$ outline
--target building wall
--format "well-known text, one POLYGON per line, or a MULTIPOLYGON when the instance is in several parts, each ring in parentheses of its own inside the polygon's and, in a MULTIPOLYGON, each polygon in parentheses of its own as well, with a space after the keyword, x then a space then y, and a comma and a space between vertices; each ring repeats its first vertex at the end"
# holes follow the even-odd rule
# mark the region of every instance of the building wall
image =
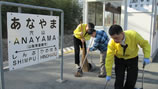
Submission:
MULTIPOLYGON (((132 0, 129 1, 127 1, 127 13, 126 11, 127 15, 127 29, 131 29, 136 31, 137 32, 146 40, 148 40, 148 41, 152 46, 152 40, 151 40, 154 23, 152 22, 154 22, 153 15, 152 1, 150 0, 149 2, 145 1, 133 2, 131 2, 132 0)), ((139 55, 143 55, 142 49, 140 48, 141 50, 139 51, 139 55)))
MULTIPOLYGON (((150 42, 150 36, 151 22, 151 13, 128 13, 128 22, 127 29, 131 29, 136 31, 137 32, 144 38, 150 42)), ((143 55, 142 49, 140 48, 142 50, 139 51, 139 55, 143 55)))
MULTIPOLYGON (((157 53, 158 55, 158 5, 157 7, 158 0, 157 1, 157 3, 155 3, 155 8, 154 17, 155 15, 154 21, 155 19, 154 23, 154 27, 152 35, 152 57, 154 60, 154 56, 155 58, 157 53)), ((158 58, 156 58, 156 59, 157 59, 158 58)))
MULTIPOLYGON (((123 0, 121 9, 121 26, 124 28, 131 29, 137 31, 141 36, 147 40, 148 40, 151 45, 151 56, 155 55, 158 49, 158 30, 155 30, 155 33, 153 33, 153 29, 158 29, 158 28, 153 28, 154 25, 153 20, 154 20, 153 17, 153 13, 151 12, 144 12, 146 13, 140 12, 125 12, 126 8, 125 8, 127 3, 127 1, 125 5, 125 0, 123 0), (126 14, 127 16, 127 17, 125 16, 126 14)), ((107 1, 116 1, 114 0, 87 0, 86 1, 91 2, 102 1, 100 2, 107 1)), ((139 55, 143 55, 143 53, 141 49, 139 52, 139 55)), ((101 27, 97 27, 95 28, 99 28, 101 27)), ((122 1, 122 0, 118 0, 121 1, 122 1)))
POLYGON ((139 33, 140 33, 141 36, 144 36, 142 37, 149 41, 150 40, 150 36, 151 22, 151 13, 128 13, 128 29, 131 29, 137 31, 139 33))

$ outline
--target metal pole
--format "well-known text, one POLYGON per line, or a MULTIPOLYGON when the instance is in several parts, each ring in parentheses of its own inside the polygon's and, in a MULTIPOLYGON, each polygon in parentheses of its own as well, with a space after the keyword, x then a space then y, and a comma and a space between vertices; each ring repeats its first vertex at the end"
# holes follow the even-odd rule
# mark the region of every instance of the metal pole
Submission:
POLYGON ((18 7, 18 13, 21 13, 22 10, 21 7, 18 7))
POLYGON ((64 13, 62 11, 61 16, 61 80, 63 80, 63 41, 64 37, 63 39, 64 29, 64 13))
POLYGON ((88 1, 86 0, 85 3, 85 23, 88 23, 88 1))
POLYGON ((127 10, 127 0, 124 0, 124 30, 127 30, 127 23, 128 25, 127 20, 128 18, 127 13, 128 15, 127 10))
POLYGON ((103 3, 103 28, 105 31, 105 0, 103 3))
POLYGON ((46 10, 53 11, 57 11, 62 12, 62 10, 61 9, 51 8, 46 7, 36 6, 24 4, 13 3, 11 2, 0 1, 1 5, 13 6, 18 7, 22 7, 35 9, 46 10))
POLYGON ((156 0, 153 0, 152 5, 152 10, 151 14, 152 12, 151 16, 151 20, 150 33, 150 37, 149 42, 151 46, 151 53, 150 53, 152 56, 153 52, 153 42, 154 34, 156 27, 155 29, 156 19, 157 14, 156 16, 157 10, 157 5, 156 0))
POLYGON ((82 13, 83 18, 82 19, 83 23, 85 23, 85 0, 83 0, 83 4, 82 2, 83 6, 82 4, 83 11, 82 9, 83 15, 82 13))
POLYGON ((3 51, 2 42, 2 19, 1 15, 2 17, 1 8, 1 3, 0 6, 0 89, 5 89, 4 84, 4 77, 3 64, 3 52, 2 49, 3 51))
POLYGON ((63 80, 63 43, 64 39, 63 41, 64 37, 64 12, 62 10, 61 15, 61 24, 60 22, 61 26, 61 46, 60 44, 61 48, 61 54, 60 67, 60 79, 59 79, 56 81, 62 83, 66 80, 63 80))
POLYGON ((50 15, 52 16, 53 15, 53 11, 50 11, 50 15))
MULTIPOLYGON (((155 26, 156 26, 156 23, 158 23, 156 19, 158 18, 157 15, 158 12, 157 12, 157 3, 158 3, 158 1, 157 0, 155 0, 155 16, 154 16, 155 23, 154 24, 155 24, 155 26, 154 27, 155 27, 155 30, 157 30, 158 28, 156 29, 156 27, 155 26)), ((156 40, 156 45, 158 45, 158 40, 156 40)), ((158 35, 156 39, 158 39, 158 35)), ((158 46, 156 47, 156 49, 158 48, 158 46)), ((158 52, 158 50, 156 50, 155 52, 157 51, 158 52)), ((157 32, 157 31, 156 31, 157 32)))
POLYGON ((61 56, 60 67, 61 65, 60 69, 61 75, 60 74, 60 79, 58 80, 57 81, 61 83, 63 83, 64 82, 63 77, 63 46, 64 32, 64 12, 62 10, 61 17, 61 56))

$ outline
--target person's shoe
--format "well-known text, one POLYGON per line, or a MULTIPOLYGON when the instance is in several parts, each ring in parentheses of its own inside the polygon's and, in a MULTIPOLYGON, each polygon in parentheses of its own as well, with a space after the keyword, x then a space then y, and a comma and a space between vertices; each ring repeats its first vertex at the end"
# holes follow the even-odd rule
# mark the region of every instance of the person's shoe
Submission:
POLYGON ((77 67, 77 72, 81 73, 82 75, 83 73, 81 67, 79 67, 78 69, 77 67))
POLYGON ((77 63, 76 66, 77 70, 79 68, 81 68, 77 63))
POLYGON ((81 68, 77 68, 77 71, 74 76, 77 77, 82 77, 83 73, 81 68))
POLYGON ((90 71, 91 73, 92 67, 92 66, 89 62, 88 65, 89 63, 89 67, 88 71, 90 71))
POLYGON ((106 74, 99 74, 98 77, 101 78, 105 78, 106 76, 106 74))

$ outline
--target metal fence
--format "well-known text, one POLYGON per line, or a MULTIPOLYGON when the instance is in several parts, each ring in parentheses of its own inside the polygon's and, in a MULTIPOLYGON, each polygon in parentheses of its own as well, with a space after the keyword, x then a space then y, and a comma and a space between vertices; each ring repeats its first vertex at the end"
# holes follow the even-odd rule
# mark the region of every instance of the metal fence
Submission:
POLYGON ((60 60, 61 64, 60 62, 61 70, 60 69, 61 73, 59 81, 62 82, 63 80, 63 43, 64 27, 64 14, 63 10, 54 8, 45 7, 37 6, 22 4, 8 2, 0 1, 0 89, 5 89, 4 78, 3 62, 3 53, 2 48, 3 50, 2 41, 2 7, 3 5, 8 6, 13 6, 18 7, 18 12, 20 13, 22 12, 22 8, 24 8, 37 9, 50 11, 50 15, 53 15, 54 10, 56 12, 61 12, 61 24, 60 22, 61 30, 61 45, 60 43, 61 49, 61 62, 60 60))

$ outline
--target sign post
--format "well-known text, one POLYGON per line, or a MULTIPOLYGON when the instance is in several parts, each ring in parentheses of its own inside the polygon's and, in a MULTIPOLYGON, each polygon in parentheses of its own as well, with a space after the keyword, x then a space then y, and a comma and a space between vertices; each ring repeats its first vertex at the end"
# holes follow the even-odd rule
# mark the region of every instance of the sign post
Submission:
POLYGON ((0 89, 5 89, 4 82, 4 77, 3 64, 3 56, 2 53, 3 55, 2 47, 3 49, 2 44, 2 20, 1 13, 2 15, 1 11, 2 13, 1 8, 1 3, 0 5, 0 50, 1 48, 0 53, 0 89))
MULTIPOLYGON (((58 16, 48 16, 40 15, 22 14, 12 13, 8 13, 9 18, 7 20, 11 19, 10 20, 10 23, 7 23, 8 29, 10 29, 9 31, 10 35, 7 36, 11 39, 8 40, 8 48, 12 50, 8 53, 9 55, 9 66, 10 70, 18 69, 19 68, 24 67, 42 62, 47 61, 51 59, 55 59, 59 56, 58 52, 59 46, 58 48, 58 43, 59 43, 57 39, 59 39, 59 18, 58 16), (20 28, 23 27, 24 25, 24 28, 20 28), (15 17, 15 18, 13 17, 14 15, 15 17), (12 33, 13 35, 10 34, 12 33), (16 37, 11 37, 14 36, 16 37)), ((61 20, 60 18, 61 26, 60 24, 61 31, 60 29, 61 35, 61 62, 63 62, 63 45, 64 25, 64 11, 60 9, 54 8, 45 7, 29 5, 25 4, 15 3, 10 2, 0 1, 0 89, 5 89, 4 78, 3 59, 3 55, 2 48, 3 50, 2 43, 2 13, 1 8, 3 5, 7 6, 11 6, 18 7, 18 11, 19 13, 22 12, 22 8, 27 8, 50 11, 51 15, 54 13, 52 12, 60 12, 61 20)), ((63 63, 61 63, 61 73, 63 73, 63 63)), ((60 79, 62 82, 63 80, 63 74, 61 74, 60 79)))

